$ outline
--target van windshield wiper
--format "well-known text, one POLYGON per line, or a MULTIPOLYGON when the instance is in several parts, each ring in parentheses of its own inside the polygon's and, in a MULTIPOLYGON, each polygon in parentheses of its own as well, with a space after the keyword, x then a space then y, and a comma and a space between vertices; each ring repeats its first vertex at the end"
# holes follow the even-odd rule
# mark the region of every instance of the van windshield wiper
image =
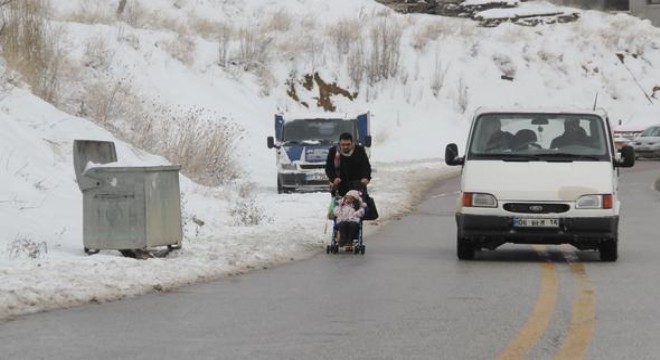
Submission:
POLYGON ((528 154, 503 154, 499 156, 503 161, 510 162, 515 162, 536 161, 540 161, 541 159, 538 155, 528 154))
POLYGON ((590 160, 597 161, 602 160, 600 157, 593 155, 578 154, 568 153, 547 153, 538 155, 544 159, 542 160, 551 161, 566 161, 568 162, 576 160, 590 160))
POLYGON ((543 160, 535 154, 501 153, 490 153, 488 154, 471 154, 475 158, 483 160, 498 160, 515 162, 516 161, 522 162, 529 161, 538 161, 543 160))

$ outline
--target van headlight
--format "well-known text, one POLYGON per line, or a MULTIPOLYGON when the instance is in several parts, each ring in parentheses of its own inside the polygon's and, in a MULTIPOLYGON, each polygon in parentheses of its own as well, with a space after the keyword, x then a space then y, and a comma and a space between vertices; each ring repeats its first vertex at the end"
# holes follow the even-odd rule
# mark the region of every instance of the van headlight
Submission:
POLYGON ((464 207, 497 207, 497 200, 493 195, 485 193, 477 193, 463 192, 462 202, 464 207))
POLYGON ((584 195, 579 197, 575 204, 576 209, 611 209, 613 206, 613 198, 612 194, 590 194, 588 195, 584 195))

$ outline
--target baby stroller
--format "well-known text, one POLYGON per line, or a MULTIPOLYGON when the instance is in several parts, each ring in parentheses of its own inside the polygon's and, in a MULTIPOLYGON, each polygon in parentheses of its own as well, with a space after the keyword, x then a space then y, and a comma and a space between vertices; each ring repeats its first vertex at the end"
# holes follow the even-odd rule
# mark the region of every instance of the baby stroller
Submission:
MULTIPOLYGON (((331 239, 330 243, 326 248, 326 254, 337 254, 340 248, 344 248, 348 251, 352 250, 353 254, 359 254, 364 255, 366 247, 363 243, 363 225, 364 221, 363 219, 369 211, 368 207, 364 207, 365 215, 359 220, 357 234, 354 239, 351 239, 343 243, 340 243, 339 229, 337 219, 332 212, 329 215, 333 222, 331 239)), ((340 206, 342 199, 342 197, 333 196, 334 206, 340 206)), ((362 204, 366 204, 365 197, 366 192, 360 192, 362 204)))

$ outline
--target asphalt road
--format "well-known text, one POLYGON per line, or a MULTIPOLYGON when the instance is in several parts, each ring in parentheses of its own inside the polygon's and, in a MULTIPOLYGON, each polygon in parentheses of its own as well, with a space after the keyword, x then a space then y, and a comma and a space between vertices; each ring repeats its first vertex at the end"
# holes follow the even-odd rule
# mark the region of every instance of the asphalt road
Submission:
POLYGON ((453 214, 458 178, 442 182, 411 215, 383 226, 364 240, 367 247, 365 256, 342 253, 335 255, 320 254, 308 260, 228 278, 216 282, 183 288, 171 293, 148 295, 113 303, 90 305, 28 316, 0 324, 0 359, 433 359, 660 359, 660 286, 660 196, 652 189, 660 174, 660 162, 640 161, 634 168, 621 170, 622 220, 620 226, 620 255, 618 263, 601 263, 595 251, 580 252, 571 247, 506 245, 492 252, 480 252, 475 261, 457 261, 455 253, 455 226, 453 214))

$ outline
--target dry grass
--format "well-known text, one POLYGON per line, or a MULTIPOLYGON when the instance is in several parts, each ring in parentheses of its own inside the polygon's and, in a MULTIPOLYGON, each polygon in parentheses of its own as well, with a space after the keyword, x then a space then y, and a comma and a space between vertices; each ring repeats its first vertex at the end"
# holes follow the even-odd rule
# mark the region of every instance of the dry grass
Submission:
POLYGON ((338 53, 345 55, 349 53, 351 44, 359 40, 361 36, 361 23, 356 19, 354 20, 344 19, 329 27, 326 32, 327 34, 332 40, 338 53))
POLYGON ((18 234, 12 242, 8 244, 7 250, 10 258, 25 258, 36 259, 44 256, 48 253, 47 245, 45 241, 37 242, 28 235, 22 234, 18 234))
POLYGON ((60 45, 64 32, 60 29, 51 27, 46 20, 48 9, 46 0, 24 0, 22 1, 13 1, 0 8, 4 22, 3 32, 0 40, 4 57, 9 67, 21 74, 22 78, 32 89, 33 93, 54 104, 58 103, 58 98, 62 72, 67 66, 67 62, 60 45))
POLYGON ((77 115, 89 118, 110 131, 117 137, 151 153, 160 154, 175 164, 182 165, 182 173, 198 183, 209 186, 221 185, 238 178, 242 175, 240 167, 236 161, 235 146, 242 136, 242 129, 232 121, 204 108, 175 109, 157 102, 148 102, 133 92, 130 82, 125 80, 103 80, 87 84, 80 90, 78 97, 77 115))
POLYGON ((233 30, 230 26, 222 24, 218 30, 218 65, 223 67, 227 66, 229 54, 230 41, 232 40, 233 30))
POLYGON ((347 60, 347 70, 353 86, 358 90, 364 78, 366 62, 365 55, 365 48, 363 40, 357 40, 351 48, 348 55, 347 60))
POLYGON ((501 53, 492 55, 492 59, 495 64, 502 73, 504 75, 511 78, 515 77, 517 70, 517 66, 508 55, 501 53))
POLYGON ((182 35, 178 35, 177 37, 165 43, 164 46, 165 51, 171 56, 187 66, 191 66, 194 62, 194 57, 196 49, 196 44, 192 38, 182 35))
POLYGON ((79 115, 91 118, 98 123, 106 127, 118 127, 116 124, 117 119, 125 117, 135 105, 132 100, 133 96, 127 83, 120 81, 109 83, 99 81, 93 83, 87 84, 82 94, 82 100, 79 109, 79 115))
POLYGON ((233 219, 235 225, 244 226, 253 226, 265 223, 269 223, 274 220, 266 214, 265 210, 257 201, 254 195, 255 193, 255 187, 253 183, 237 184, 237 191, 238 197, 235 198, 229 209, 229 212, 233 219))
POLYGON ((258 68, 268 66, 270 49, 272 42, 272 38, 260 32, 251 30, 243 27, 239 32, 239 49, 236 61, 242 66, 245 71, 250 71, 258 68))
POLYGON ((432 41, 436 40, 442 36, 448 35, 453 31, 449 23, 444 21, 434 21, 423 25, 418 29, 414 33, 412 39, 412 47, 418 50, 423 50, 431 40, 432 41))
POLYGON ((112 62, 115 54, 114 50, 111 50, 104 36, 99 35, 89 38, 85 43, 85 48, 83 58, 83 66, 89 67, 100 70, 107 70, 112 62))
POLYGON ((371 53, 367 56, 366 69, 367 78, 370 84, 396 76, 399 69, 400 49, 400 42, 402 35, 402 29, 394 20, 384 16, 371 30, 371 53))
POLYGON ((433 94, 437 98, 440 94, 440 92, 444 85, 445 81, 446 75, 449 69, 449 66, 443 66, 443 64, 438 51, 435 57, 434 67, 430 82, 430 87, 433 94))
POLYGON ((193 33, 206 39, 211 39, 215 38, 217 34, 222 30, 223 24, 207 19, 199 17, 193 14, 189 15, 188 23, 190 28, 193 33))
POLYGON ((121 125, 116 129, 123 129, 122 136, 138 146, 150 152, 159 154, 165 157, 173 163, 182 165, 182 173, 198 183, 209 186, 217 186, 239 178, 242 174, 235 156, 235 149, 237 142, 241 140, 243 130, 235 123, 230 120, 204 108, 194 108, 174 110, 156 102, 148 104, 143 102, 139 104, 133 104, 133 108, 124 120, 114 122, 121 125))
POLYGON ((83 0, 80 4, 78 9, 64 18, 65 21, 69 21, 90 24, 111 24, 115 22, 116 18, 115 13, 111 11, 107 5, 103 5, 97 1, 93 0, 83 0))
POLYGON ((462 115, 467 111, 469 104, 469 89, 467 85, 466 81, 462 75, 459 81, 457 90, 457 94, 456 105, 457 109, 462 115))
POLYGON ((281 9, 268 15, 265 21, 263 28, 263 32, 269 32, 274 31, 285 32, 289 30, 293 22, 293 18, 285 10, 281 9))
POLYGON ((126 26, 120 24, 117 28, 117 33, 116 38, 118 42, 127 44, 135 50, 140 50, 140 39, 132 30, 128 31, 126 30, 126 26))

